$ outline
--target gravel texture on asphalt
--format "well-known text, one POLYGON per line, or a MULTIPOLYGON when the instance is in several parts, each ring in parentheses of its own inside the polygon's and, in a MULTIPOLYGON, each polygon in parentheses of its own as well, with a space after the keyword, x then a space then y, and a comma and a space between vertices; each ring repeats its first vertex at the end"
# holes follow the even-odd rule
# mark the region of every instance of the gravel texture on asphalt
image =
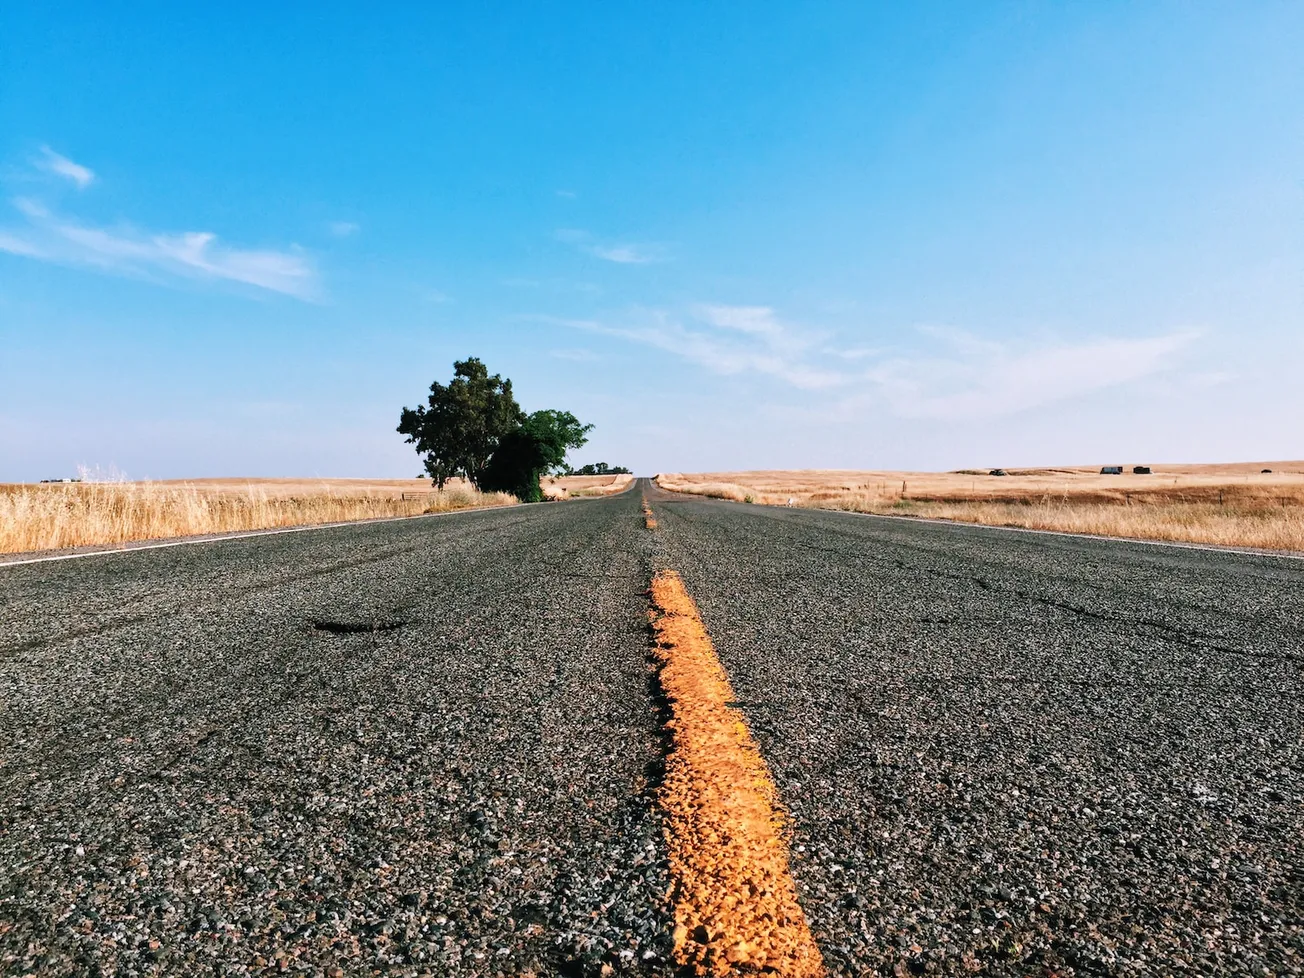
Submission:
POLYGON ((664 973, 671 945, 665 861, 654 797, 665 737, 653 688, 646 614, 651 542, 635 492, 611 498, 262 537, 0 569, 0 974, 82 975, 395 974, 479 975, 664 973))
POLYGON ((1304 972, 1304 562, 709 501, 649 490, 664 564, 678 569, 697 604, 792 817, 793 867, 804 909, 831 973, 1043 975, 1284 975, 1304 972))
POLYGON ((986 975, 1297 974, 1304 972, 1304 565, 1297 561, 720 503, 647 490, 659 525, 645 530, 639 494, 0 568, 0 974, 104 975, 577 975, 670 973, 671 939, 662 822, 654 800, 668 741, 652 671, 645 591, 653 569, 677 568, 699 608, 791 816, 792 866, 803 907, 832 973, 986 975))

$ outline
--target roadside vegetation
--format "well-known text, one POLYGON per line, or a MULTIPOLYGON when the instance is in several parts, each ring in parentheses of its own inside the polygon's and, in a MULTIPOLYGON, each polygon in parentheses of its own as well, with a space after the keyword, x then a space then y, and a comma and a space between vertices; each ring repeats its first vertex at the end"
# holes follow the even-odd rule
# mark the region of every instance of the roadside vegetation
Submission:
MULTIPOLYGON (((544 475, 570 473, 566 458, 568 450, 582 448, 593 425, 582 423, 569 411, 546 409, 526 414, 515 400, 511 381, 490 373, 477 357, 455 362, 453 380, 446 385, 436 381, 431 385, 426 404, 402 409, 397 431, 416 447, 428 475, 440 489, 449 478, 464 477, 479 491, 510 493, 525 503, 545 500, 540 481, 544 475)), ((615 471, 603 464, 604 474, 615 471)))
POLYGON ((515 504, 516 498, 503 493, 481 493, 460 480, 432 493, 428 483, 416 480, 369 481, 365 480, 205 480, 189 483, 158 482, 74 483, 0 486, 0 553, 48 550, 186 536, 425 514, 477 507, 515 504))
POLYGON ((633 476, 629 474, 599 476, 581 475, 550 476, 543 479, 541 484, 544 497, 551 500, 611 495, 626 490, 633 481, 633 476))
POLYGON ((582 467, 577 476, 566 461, 567 451, 583 446, 592 428, 567 411, 542 410, 526 414, 515 401, 510 380, 491 374, 478 358, 456 362, 450 384, 433 383, 425 404, 402 410, 398 430, 421 454, 427 478, 388 480, 215 479, 180 482, 130 482, 118 478, 0 486, 0 554, 118 544, 125 542, 396 517, 621 491, 631 481, 625 469, 599 462, 582 467), (540 478, 552 476, 546 496, 540 478))
POLYGON ((1095 468, 1009 470, 1006 476, 992 476, 985 472, 920 473, 831 471, 757 472, 658 475, 657 482, 664 489, 738 501, 918 517, 1109 536, 1304 552, 1304 462, 1208 466, 1154 466, 1151 475, 1104 476, 1095 468))

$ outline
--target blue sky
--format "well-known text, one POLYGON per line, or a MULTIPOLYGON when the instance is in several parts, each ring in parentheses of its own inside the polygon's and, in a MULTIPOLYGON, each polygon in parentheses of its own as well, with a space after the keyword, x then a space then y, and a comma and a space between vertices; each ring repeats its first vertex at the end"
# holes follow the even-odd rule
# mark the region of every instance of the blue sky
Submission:
POLYGON ((512 378, 524 408, 565 407, 598 427, 575 461, 626 463, 642 473, 764 467, 950 468, 985 465, 1302 458, 1304 443, 1304 4, 618 4, 228 5, 10 5, 0 23, 0 481, 70 475, 79 463, 150 478, 222 475, 410 476, 420 467, 393 428, 399 413, 467 354, 512 378))

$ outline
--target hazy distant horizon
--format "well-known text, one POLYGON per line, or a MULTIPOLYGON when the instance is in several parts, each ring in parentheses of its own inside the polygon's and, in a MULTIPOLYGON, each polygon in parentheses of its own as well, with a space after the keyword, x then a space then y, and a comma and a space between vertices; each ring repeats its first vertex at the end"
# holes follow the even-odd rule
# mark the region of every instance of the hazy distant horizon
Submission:
MULTIPOLYGON (((1040 463, 1036 464, 998 463, 937 469, 889 469, 881 468, 807 467, 773 471, 848 472, 873 471, 912 474, 940 474, 973 471, 984 472, 994 468, 1013 470, 1051 470, 1080 469, 1115 464, 1128 468, 1134 465, 1149 465, 1157 468, 1207 465, 1230 466, 1273 466, 1304 465, 1304 459, 1252 459, 1193 462, 1189 460, 1160 460, 1136 458, 1111 458, 1098 461, 1074 463, 1040 463)), ((226 474, 194 474, 170 476, 137 476, 121 471, 106 473, 92 473, 83 481, 96 482, 193 482, 255 480, 307 481, 312 480, 359 480, 429 479, 427 475, 340 475, 328 473, 226 474)), ((772 470, 765 467, 755 467, 751 469, 712 469, 682 470, 663 468, 633 472, 634 478, 652 478, 659 474, 675 472, 687 475, 772 470)), ((81 473, 74 472, 70 475, 52 475, 41 477, 47 480, 78 478, 81 473)), ((2 480, 13 484, 38 483, 40 479, 2 480)))

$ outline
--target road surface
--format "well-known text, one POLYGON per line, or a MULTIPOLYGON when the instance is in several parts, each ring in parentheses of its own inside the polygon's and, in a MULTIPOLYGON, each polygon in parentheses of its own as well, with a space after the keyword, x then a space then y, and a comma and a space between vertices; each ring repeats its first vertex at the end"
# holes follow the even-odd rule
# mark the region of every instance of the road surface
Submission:
POLYGON ((646 589, 655 570, 675 568, 697 604, 789 814, 792 876, 829 974, 1296 974, 1304 971, 1304 562, 726 503, 666 495, 644 483, 620 496, 0 568, 0 974, 674 974, 666 856, 656 792, 668 741, 650 646, 646 589), (646 529, 640 495, 646 493, 659 525, 646 529))

